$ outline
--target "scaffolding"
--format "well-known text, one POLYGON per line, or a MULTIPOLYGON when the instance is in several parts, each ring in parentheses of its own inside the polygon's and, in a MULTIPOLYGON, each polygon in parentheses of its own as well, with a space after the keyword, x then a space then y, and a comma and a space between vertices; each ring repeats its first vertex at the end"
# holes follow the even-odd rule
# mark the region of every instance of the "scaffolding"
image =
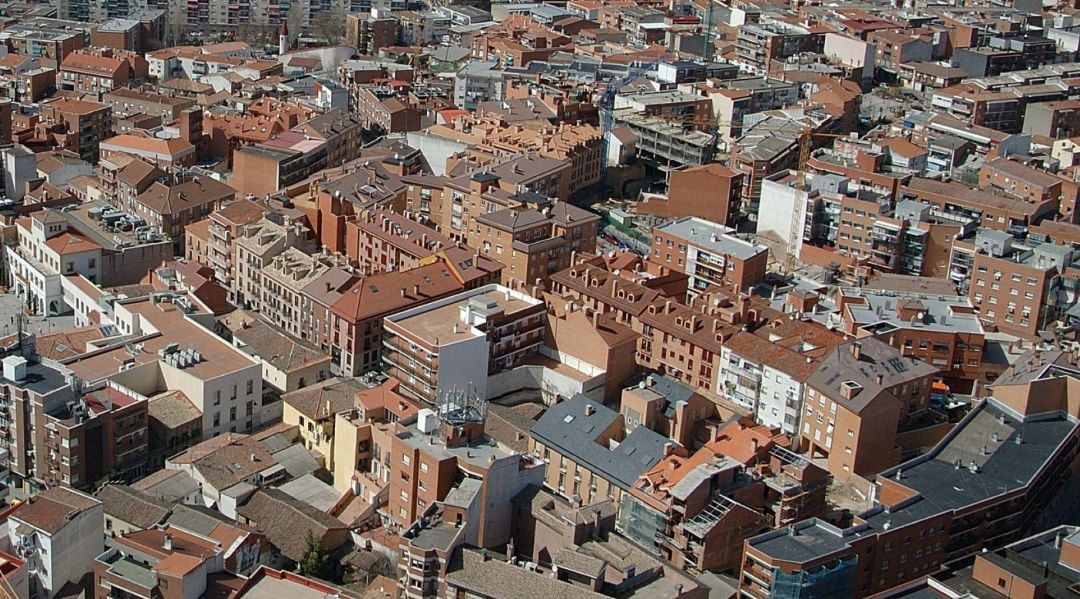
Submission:
POLYGON ((682 528, 698 538, 704 538, 713 525, 720 520, 736 505, 735 501, 721 494, 716 494, 704 508, 697 514, 682 524, 682 528))

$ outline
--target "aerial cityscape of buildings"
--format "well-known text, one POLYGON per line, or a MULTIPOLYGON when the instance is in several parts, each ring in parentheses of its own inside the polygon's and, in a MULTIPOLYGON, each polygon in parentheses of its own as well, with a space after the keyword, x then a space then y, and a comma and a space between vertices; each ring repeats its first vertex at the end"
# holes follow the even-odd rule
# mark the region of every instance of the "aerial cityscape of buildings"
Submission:
POLYGON ((0 3, 0 593, 3 599, 924 599, 1058 599, 1080 595, 1080 3, 1024 0, 873 0, 823 3, 780 0, 24 0, 0 3))

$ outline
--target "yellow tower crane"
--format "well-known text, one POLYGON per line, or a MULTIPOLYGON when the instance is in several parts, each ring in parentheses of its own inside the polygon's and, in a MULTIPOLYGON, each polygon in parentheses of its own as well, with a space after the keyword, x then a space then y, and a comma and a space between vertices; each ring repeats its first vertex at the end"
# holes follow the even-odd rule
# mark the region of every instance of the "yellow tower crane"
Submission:
MULTIPOLYGON (((805 191, 808 162, 813 148, 813 138, 844 138, 849 137, 849 133, 835 133, 815 131, 812 127, 806 126, 800 131, 798 139, 798 158, 796 171, 797 177, 796 188, 800 191, 805 191)), ((797 248, 802 241, 802 233, 805 225, 802 211, 796 209, 792 211, 783 269, 789 274, 794 272, 797 248)), ((744 126, 744 124, 690 116, 684 118, 666 118, 665 120, 682 123, 684 126, 703 127, 715 130, 722 126, 744 126)))

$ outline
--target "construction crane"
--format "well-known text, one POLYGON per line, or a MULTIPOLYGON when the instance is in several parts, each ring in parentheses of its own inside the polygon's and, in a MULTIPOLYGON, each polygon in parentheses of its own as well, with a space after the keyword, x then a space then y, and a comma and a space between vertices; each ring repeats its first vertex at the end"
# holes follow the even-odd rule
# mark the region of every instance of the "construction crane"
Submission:
POLYGON ((706 4, 704 19, 706 21, 703 33, 704 37, 702 56, 707 69, 712 60, 712 38, 713 16, 713 5, 715 0, 704 0, 706 4))
POLYGON ((602 153, 600 164, 600 180, 597 185, 597 202, 603 201, 604 190, 607 186, 607 164, 609 149, 609 134, 613 127, 614 119, 614 102, 619 90, 648 71, 640 62, 634 61, 627 66, 627 73, 616 81, 608 83, 603 93, 597 98, 595 103, 599 110, 600 116, 601 149, 602 153))
MULTIPOLYGON (((796 190, 805 191, 809 160, 813 147, 813 138, 847 138, 850 134, 844 133, 816 132, 811 126, 807 125, 798 134, 798 157, 796 169, 796 190)), ((802 235, 805 225, 805 214, 796 205, 792 211, 783 267, 788 274, 794 273, 797 249, 802 241, 802 235)), ((688 117, 683 119, 664 119, 670 121, 679 122, 686 126, 706 126, 715 129, 724 126, 742 126, 743 123, 720 121, 709 118, 688 117)))

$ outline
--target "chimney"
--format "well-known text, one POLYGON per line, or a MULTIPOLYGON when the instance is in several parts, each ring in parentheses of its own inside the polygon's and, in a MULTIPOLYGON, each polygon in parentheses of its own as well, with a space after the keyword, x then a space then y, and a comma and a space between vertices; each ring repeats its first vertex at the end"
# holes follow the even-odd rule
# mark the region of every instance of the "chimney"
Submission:
POLYGON ((879 386, 883 383, 883 375, 879 373, 879 374, 876 375, 876 381, 879 386))
POLYGON ((861 357, 861 342, 857 341, 851 345, 851 352, 854 358, 858 361, 861 357))
POLYGON ((756 436, 751 438, 751 446, 752 452, 756 453, 758 451, 759 447, 759 440, 756 436))
POLYGON ((169 533, 165 533, 163 539, 163 544, 162 546, 165 551, 173 551, 172 535, 169 533))
POLYGON ((591 416, 595 414, 595 407, 590 403, 591 404, 586 404, 584 412, 586 417, 587 417, 591 416))

